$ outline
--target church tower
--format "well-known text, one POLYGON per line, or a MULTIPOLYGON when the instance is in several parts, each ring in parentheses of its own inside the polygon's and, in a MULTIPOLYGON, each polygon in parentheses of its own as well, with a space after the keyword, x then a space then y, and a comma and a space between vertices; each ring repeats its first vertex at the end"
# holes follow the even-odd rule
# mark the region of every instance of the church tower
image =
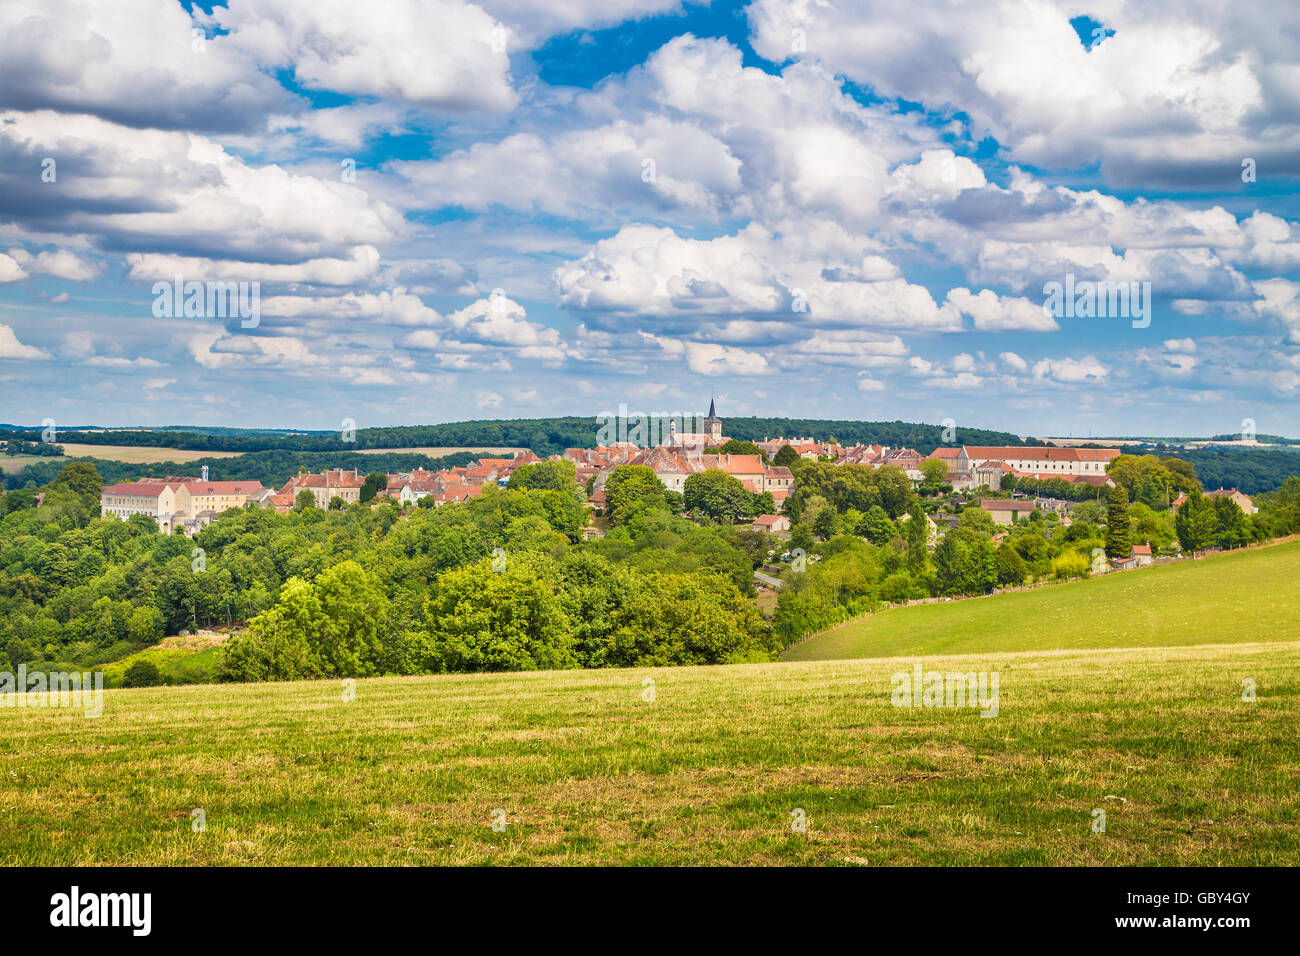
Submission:
POLYGON ((708 415, 704 421, 704 431, 707 437, 711 440, 719 440, 722 436, 722 421, 717 417, 715 403, 711 397, 710 407, 708 415))

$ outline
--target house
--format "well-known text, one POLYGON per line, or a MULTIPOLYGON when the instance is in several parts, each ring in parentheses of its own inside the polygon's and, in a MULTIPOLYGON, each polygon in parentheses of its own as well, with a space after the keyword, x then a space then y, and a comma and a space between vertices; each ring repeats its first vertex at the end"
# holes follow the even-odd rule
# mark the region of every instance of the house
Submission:
POLYGON ((1136 556, 1130 555, 1131 556, 1114 558, 1110 560, 1110 565, 1112 569, 1117 571, 1130 570, 1138 566, 1138 560, 1136 556))
POLYGON ((936 449, 931 458, 946 461, 954 487, 986 477, 991 479, 993 475, 992 466, 1004 465, 1017 475, 1041 478, 1060 477, 1067 478, 1084 476, 1106 480, 1106 468, 1110 462, 1122 453, 1117 448, 1071 448, 1015 446, 962 446, 956 448, 944 447, 936 449), (983 476, 975 474, 979 467, 986 471, 983 476))
POLYGON ((771 533, 789 532, 791 528, 789 517, 782 515, 764 514, 755 518, 751 526, 753 530, 771 533))
POLYGON ((164 534, 180 528, 188 535, 204 527, 223 511, 242 507, 251 500, 259 498, 266 489, 256 480, 210 482, 205 465, 201 477, 169 476, 160 479, 152 478, 104 486, 101 491, 101 516, 113 515, 125 519, 134 514, 143 514, 153 519, 164 534))
POLYGON ((996 524, 1009 525, 1013 523, 1017 515, 1028 515, 1036 510, 1035 502, 1017 499, 985 499, 980 502, 980 506, 984 511, 988 512, 996 524))
POLYGON ((1152 547, 1148 544, 1141 544, 1132 546, 1132 555, 1137 566, 1146 566, 1152 564, 1153 560, 1152 547))
POLYGON ((1244 514, 1249 515, 1259 513, 1251 498, 1238 490, 1237 488, 1227 489, 1221 488, 1207 493, 1206 497, 1215 499, 1220 498, 1227 498, 1235 502, 1241 509, 1244 514))
POLYGON ((349 471, 334 469, 319 474, 301 473, 290 479, 280 490, 280 494, 288 494, 294 501, 303 490, 310 491, 314 496, 316 508, 327 509, 332 498, 338 497, 349 505, 359 501, 361 489, 365 483, 365 478, 354 469, 349 471))

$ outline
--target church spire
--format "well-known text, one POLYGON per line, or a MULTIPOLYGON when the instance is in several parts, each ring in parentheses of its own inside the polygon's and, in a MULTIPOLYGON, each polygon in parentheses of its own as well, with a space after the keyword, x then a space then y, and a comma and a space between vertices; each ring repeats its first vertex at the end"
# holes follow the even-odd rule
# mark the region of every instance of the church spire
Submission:
POLYGON ((710 406, 708 414, 708 418, 711 419, 717 418, 716 417, 715 401, 711 396, 710 406))

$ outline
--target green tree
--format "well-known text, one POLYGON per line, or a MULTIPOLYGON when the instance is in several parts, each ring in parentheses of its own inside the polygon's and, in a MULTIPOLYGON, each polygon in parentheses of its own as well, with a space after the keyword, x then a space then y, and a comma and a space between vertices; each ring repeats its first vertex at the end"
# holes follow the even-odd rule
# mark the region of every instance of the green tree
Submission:
POLYGON ((604 489, 607 509, 613 524, 623 524, 635 506, 645 501, 657 498, 662 501, 665 487, 648 465, 623 465, 614 468, 606 480, 604 489))
POLYGON ((715 519, 733 521, 744 515, 749 494, 740 480, 720 469, 710 469, 688 476, 684 482, 683 493, 685 507, 693 513, 706 515, 715 519))
POLYGON ((818 511, 812 525, 814 535, 823 540, 828 540, 836 535, 840 529, 840 517, 833 507, 826 506, 818 511))
POLYGON ((1017 586, 1023 583, 1029 573, 1028 568, 1024 560, 1015 548, 1005 541, 997 549, 995 555, 995 565, 998 584, 1004 586, 1017 586))
POLYGON ((1180 545, 1185 552, 1195 552, 1206 549, 1213 544, 1218 528, 1217 516, 1211 499, 1206 498, 1198 491, 1193 491, 1178 509, 1175 516, 1175 529, 1180 545))
POLYGON ((776 453, 773 459, 773 465, 785 467, 792 469, 799 464, 802 460, 797 451, 787 444, 782 446, 776 453))
POLYGON ((1123 485, 1118 485, 1110 489, 1108 496, 1107 525, 1105 535, 1105 548, 1107 556, 1111 558, 1123 558, 1131 555, 1131 532, 1128 511, 1128 497, 1123 485))
POLYGON ((387 474, 380 472, 372 472, 367 475, 360 492, 359 499, 362 503, 372 501, 377 495, 379 491, 387 488, 387 474))
POLYGON ((883 545, 889 542, 898 532, 898 528, 880 505, 873 505, 863 516, 856 527, 857 533, 865 537, 875 545, 883 545))
POLYGON ((427 662, 431 670, 457 672, 504 671, 572 668, 579 666, 574 629, 559 595, 552 563, 546 558, 526 554, 509 557, 499 571, 489 559, 439 575, 437 593, 424 605, 427 662))
POLYGON ((731 439, 721 446, 720 452, 724 454, 749 455, 757 455, 765 458, 766 454, 763 449, 751 441, 735 439, 731 439))
POLYGON ((150 605, 142 605, 137 607, 132 611, 127 630, 127 636, 132 642, 151 644, 157 643, 164 635, 164 624, 162 614, 154 607, 150 605))
POLYGON ((507 487, 513 490, 527 490, 531 489, 575 492, 577 488, 576 465, 571 460, 548 460, 522 466, 511 473, 507 487))
POLYGON ((936 488, 946 482, 948 474, 948 466, 944 460, 936 459, 926 459, 921 463, 920 470, 923 476, 923 484, 929 487, 936 488))
POLYGON ((997 580, 993 549, 989 541, 978 532, 968 528, 959 527, 949 530, 935 548, 933 558, 936 575, 941 592, 947 594, 982 594, 991 591, 997 580))
POLYGON ((294 501, 294 509, 298 511, 302 511, 316 507, 316 498, 313 492, 307 489, 303 489, 296 494, 294 501))
POLYGON ((611 666, 652 666, 732 663, 775 659, 776 647, 769 630, 751 603, 726 579, 710 575, 684 574, 654 574, 647 576, 614 615, 608 659, 611 666))

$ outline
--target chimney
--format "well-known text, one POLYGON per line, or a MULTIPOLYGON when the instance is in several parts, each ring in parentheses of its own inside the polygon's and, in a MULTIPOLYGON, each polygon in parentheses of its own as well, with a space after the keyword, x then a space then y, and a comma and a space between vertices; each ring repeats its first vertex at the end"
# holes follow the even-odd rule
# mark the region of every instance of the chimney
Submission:
POLYGON ((208 466, 204 465, 201 469, 201 481, 206 483, 209 479, 208 477, 209 471, 208 466))

